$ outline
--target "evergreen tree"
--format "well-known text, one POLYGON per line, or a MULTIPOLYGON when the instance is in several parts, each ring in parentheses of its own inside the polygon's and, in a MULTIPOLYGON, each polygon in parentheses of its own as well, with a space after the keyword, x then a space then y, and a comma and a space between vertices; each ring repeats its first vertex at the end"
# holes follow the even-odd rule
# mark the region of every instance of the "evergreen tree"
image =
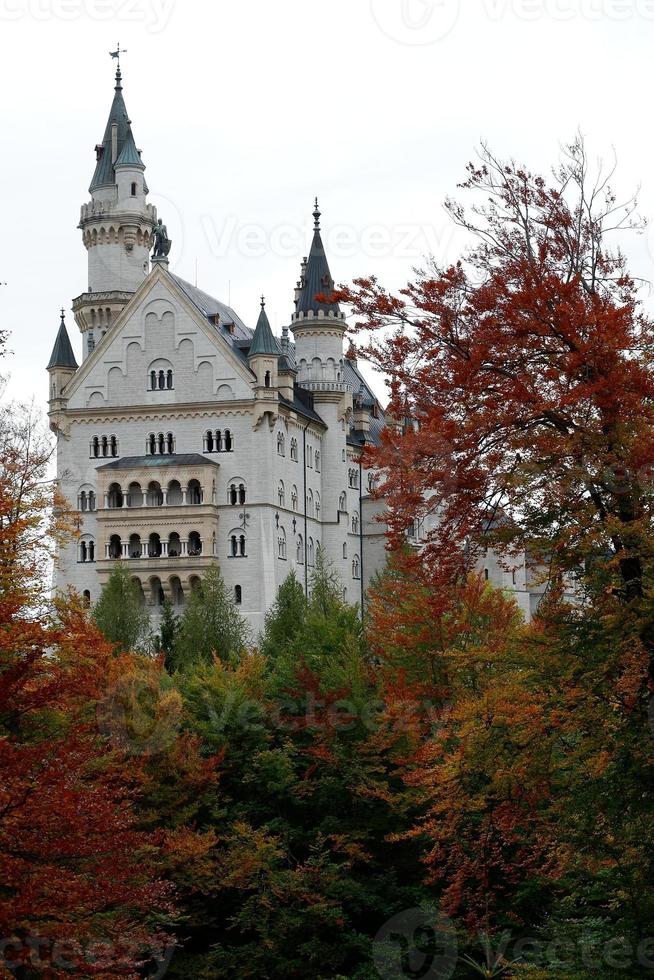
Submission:
POLYGON ((276 601, 266 615, 264 631, 261 637, 260 644, 262 653, 269 658, 273 658, 281 652, 297 635, 305 625, 307 612, 307 600, 302 586, 298 580, 293 570, 280 587, 276 601))
POLYGON ((122 562, 117 562, 93 612, 93 617, 100 630, 110 642, 114 643, 118 652, 126 652, 143 648, 146 644, 150 627, 149 616, 143 605, 138 587, 131 578, 128 569, 122 562))
POLYGON ((228 593, 222 576, 217 568, 210 568, 206 574, 200 587, 193 591, 180 623, 175 649, 169 658, 172 669, 178 669, 197 660, 211 661, 215 654, 225 662, 236 661, 246 648, 249 638, 249 628, 228 593))
POLYGON ((156 643, 158 651, 164 654, 166 670, 170 670, 172 666, 172 662, 174 658, 176 643, 180 627, 180 618, 174 613, 171 601, 165 598, 162 608, 162 614, 160 624, 160 631, 156 643))

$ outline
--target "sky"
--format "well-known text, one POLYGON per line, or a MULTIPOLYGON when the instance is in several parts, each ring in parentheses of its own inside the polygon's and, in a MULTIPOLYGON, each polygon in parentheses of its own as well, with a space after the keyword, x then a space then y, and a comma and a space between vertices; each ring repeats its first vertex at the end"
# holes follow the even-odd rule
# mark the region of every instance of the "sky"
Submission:
MULTIPOLYGON (((238 0, 0 0, 0 181, 2 208, 0 247, 0 327, 10 330, 7 396, 47 403, 47 364, 63 305, 76 353, 82 341, 70 310, 72 299, 86 289, 86 255, 77 224, 94 168, 94 147, 102 138, 113 94, 115 64, 108 53, 121 42, 124 93, 154 203, 173 240, 170 269, 234 307, 245 322, 254 327, 262 292, 276 334, 291 318, 294 285, 311 239, 313 198, 319 195, 324 239, 336 283, 373 273, 392 290, 401 286, 431 253, 440 263, 455 260, 463 244, 443 210, 482 139, 498 154, 547 173, 578 129, 585 135, 593 158, 618 159, 615 189, 625 198, 639 187, 640 213, 654 217, 654 137, 651 106, 654 0, 329 0, 238 0)), ((651 231, 623 242, 635 276, 654 278, 654 235, 651 231)))

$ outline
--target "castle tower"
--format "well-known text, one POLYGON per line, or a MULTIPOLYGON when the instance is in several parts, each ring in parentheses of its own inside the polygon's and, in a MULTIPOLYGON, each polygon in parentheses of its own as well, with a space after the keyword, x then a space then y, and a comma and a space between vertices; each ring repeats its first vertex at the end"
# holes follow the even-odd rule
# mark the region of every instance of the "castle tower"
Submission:
POLYGON ((65 390, 78 368, 65 323, 64 311, 62 308, 60 324, 51 356, 47 368, 50 380, 49 389, 49 412, 51 428, 56 432, 59 426, 57 417, 66 406, 65 390))
POLYGON ((315 392, 345 390, 341 387, 343 380, 343 342, 346 329, 345 316, 341 313, 338 303, 318 301, 316 297, 320 295, 327 301, 335 289, 321 236, 320 223, 321 215, 316 198, 314 213, 314 234, 309 256, 303 261, 295 299, 296 310, 293 316, 291 325, 296 345, 296 360, 298 367, 298 383, 303 387, 315 392))
POLYGON ((113 102, 102 143, 96 146, 96 167, 90 187, 91 201, 82 206, 79 226, 88 255, 88 290, 73 301, 73 312, 84 339, 83 358, 88 356, 148 273, 153 227, 156 220, 156 209, 147 203, 148 188, 144 176, 145 166, 135 142, 123 95, 121 70, 118 66, 113 102))

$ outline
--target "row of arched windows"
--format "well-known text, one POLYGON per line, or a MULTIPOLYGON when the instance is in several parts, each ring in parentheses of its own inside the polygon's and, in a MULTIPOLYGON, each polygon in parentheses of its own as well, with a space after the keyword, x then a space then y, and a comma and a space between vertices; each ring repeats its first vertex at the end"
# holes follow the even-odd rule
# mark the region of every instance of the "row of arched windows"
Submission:
POLYGON ((78 494, 78 510, 84 512, 91 512, 97 510, 96 494, 92 489, 86 490, 82 489, 78 494))
POLYGON ((116 435, 110 436, 95 436, 91 439, 90 446, 90 458, 97 458, 118 457, 118 441, 116 435))
POLYGON ((316 472, 320 472, 321 458, 320 450, 314 451, 312 446, 307 446, 307 468, 315 468, 316 472))
POLYGON ((174 386, 174 375, 172 369, 164 370, 163 369, 158 371, 152 369, 149 373, 149 380, 150 390, 172 390, 174 386))
POLYGON ((95 540, 92 538, 87 536, 80 540, 78 548, 78 561, 82 563, 92 563, 96 561, 95 552, 95 540))
POLYGON ((348 483, 350 488, 359 489, 359 472, 357 468, 350 468, 348 471, 348 483))
MULTIPOLYGON (((312 517, 320 518, 321 504, 320 495, 317 491, 314 498, 313 490, 309 490, 307 494, 307 516, 312 517)), ((278 503, 280 508, 286 508, 286 493, 284 481, 280 480, 278 486, 278 503)), ((298 509, 298 493, 296 485, 292 485, 290 501, 291 503, 291 509, 296 513, 298 509)))
POLYGON ((232 452, 234 448, 233 438, 230 430, 228 429, 223 432, 220 430, 207 430, 204 436, 203 452, 207 453, 232 452))
POLYGON ((202 504, 204 500, 204 490, 197 479, 191 479, 187 486, 182 486, 178 480, 171 480, 164 489, 158 481, 151 481, 145 489, 136 481, 129 484, 126 493, 120 483, 112 483, 107 490, 105 505, 109 509, 193 505, 197 506, 202 504))
POLYGON ((157 434, 153 433, 149 434, 146 441, 146 455, 171 455, 175 454, 176 446, 174 435, 170 432, 166 434, 162 433, 157 434))
MULTIPOLYGON (((141 536, 136 533, 132 534, 127 541, 123 541, 120 535, 116 534, 112 535, 106 548, 106 557, 111 560, 153 558, 167 557, 173 559, 183 557, 199 557, 203 554, 204 546, 200 533, 192 530, 184 540, 177 531, 170 533, 167 539, 163 539, 158 533, 151 533, 146 541, 142 541, 141 536)), ((215 535, 213 535, 212 552, 215 553, 215 535)))

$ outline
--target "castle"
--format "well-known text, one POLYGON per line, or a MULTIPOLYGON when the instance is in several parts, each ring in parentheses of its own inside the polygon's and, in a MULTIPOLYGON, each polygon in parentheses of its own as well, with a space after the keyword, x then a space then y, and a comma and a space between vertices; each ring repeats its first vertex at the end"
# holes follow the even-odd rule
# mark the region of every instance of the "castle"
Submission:
MULTIPOLYGON (((82 364, 77 364, 63 314, 48 367, 50 424, 57 437, 57 477, 60 490, 78 516, 79 536, 60 548, 54 587, 74 586, 90 604, 97 600, 117 560, 125 562, 156 624, 166 596, 179 613, 209 567, 218 566, 231 595, 256 634, 281 585, 292 569, 307 590, 318 547, 322 548, 342 581, 344 600, 362 605, 367 584, 385 562, 383 503, 371 496, 376 475, 362 464, 363 447, 378 440, 385 424, 383 409, 358 369, 355 355, 344 355, 345 315, 331 298, 334 284, 322 241, 317 201, 312 246, 302 264, 290 324, 275 338, 262 300, 254 331, 232 309, 169 270, 167 233, 148 197, 144 163, 136 146, 123 95, 120 66, 104 138, 96 148, 96 166, 79 224, 88 256, 88 289, 73 301, 73 312, 83 340, 82 364)), ((488 558, 487 577, 513 590, 527 615, 531 601, 526 568, 508 573, 488 558)))

